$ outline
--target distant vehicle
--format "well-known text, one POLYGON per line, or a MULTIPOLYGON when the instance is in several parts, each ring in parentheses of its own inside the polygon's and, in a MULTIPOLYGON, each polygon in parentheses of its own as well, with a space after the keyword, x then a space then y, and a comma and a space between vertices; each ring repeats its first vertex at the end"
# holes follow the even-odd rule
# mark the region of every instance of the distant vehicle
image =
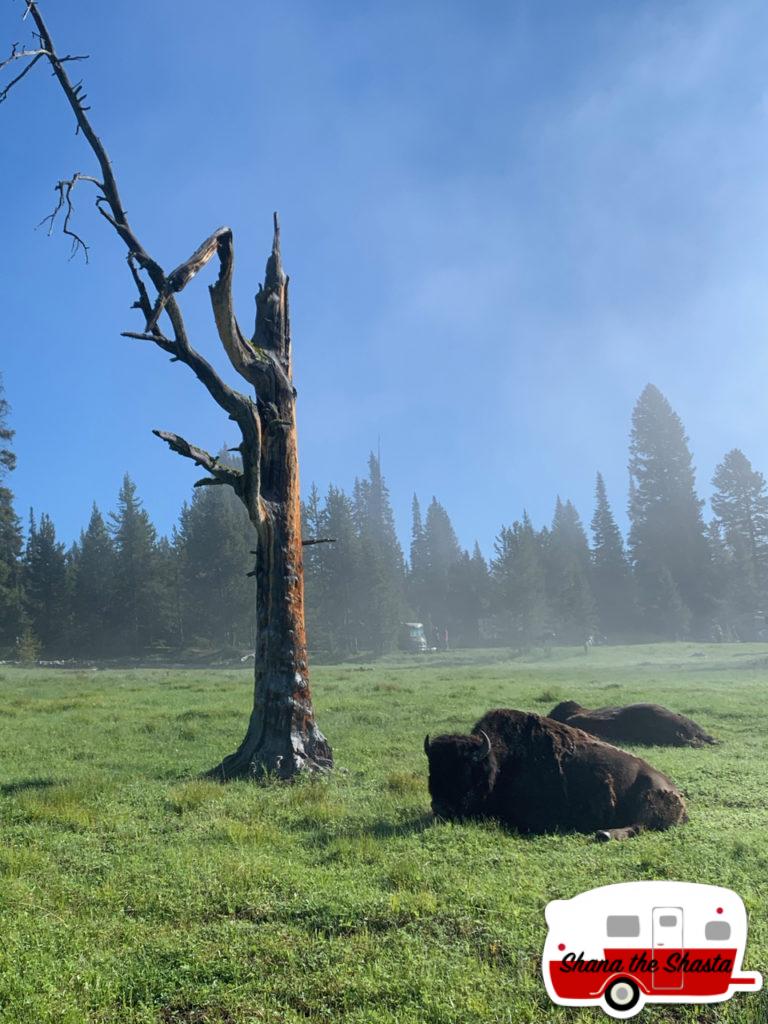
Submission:
POLYGON ((428 647, 423 624, 415 622, 409 622, 401 624, 398 644, 400 649, 406 652, 413 653, 427 653, 428 647))

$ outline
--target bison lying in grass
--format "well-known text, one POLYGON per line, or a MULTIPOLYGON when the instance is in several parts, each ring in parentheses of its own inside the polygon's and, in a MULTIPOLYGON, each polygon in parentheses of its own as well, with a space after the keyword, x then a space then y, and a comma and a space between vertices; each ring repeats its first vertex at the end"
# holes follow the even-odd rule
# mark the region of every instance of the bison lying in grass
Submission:
POLYGON ((429 786, 434 814, 442 818, 493 817, 525 834, 564 831, 596 832, 597 840, 625 839, 647 829, 663 830, 687 820, 684 798, 672 781, 643 760, 576 729, 535 714, 497 708, 479 720, 470 735, 446 735, 425 739, 424 748, 429 761, 429 786))
POLYGON ((699 747, 718 742, 695 722, 660 705, 647 703, 634 704, 623 707, 609 707, 590 710, 573 701, 565 701, 557 705, 549 714, 549 718, 583 730, 611 743, 623 742, 632 744, 699 747))

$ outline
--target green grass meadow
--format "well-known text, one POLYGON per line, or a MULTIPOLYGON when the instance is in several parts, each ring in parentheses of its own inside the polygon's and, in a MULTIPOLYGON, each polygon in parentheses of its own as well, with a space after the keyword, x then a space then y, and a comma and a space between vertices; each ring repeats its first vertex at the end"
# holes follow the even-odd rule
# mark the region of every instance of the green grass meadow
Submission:
MULTIPOLYGON (((0 1021, 16 1024, 242 1024, 249 1022, 394 1022, 400 1024, 589 1022, 609 1019, 598 1009, 563 1009, 549 1004, 539 975, 546 903, 601 884, 638 879, 680 879, 726 885, 741 893, 751 916, 745 969, 768 970, 768 645, 675 645, 574 649, 515 658, 509 651, 459 652, 361 665, 318 666, 312 678, 319 723, 334 747, 337 769, 332 776, 289 785, 217 784, 195 778, 237 745, 246 726, 253 671, 0 669, 0 1021), (724 743, 704 750, 635 749, 680 784, 689 801, 690 823, 676 830, 603 846, 580 834, 521 838, 491 823, 433 824, 429 814, 423 734, 468 730, 484 710, 501 705, 545 713, 564 697, 592 706, 653 699, 695 718, 724 743)), ((764 992, 708 1007, 647 1007, 638 1020, 766 1024, 768 999, 764 992)))

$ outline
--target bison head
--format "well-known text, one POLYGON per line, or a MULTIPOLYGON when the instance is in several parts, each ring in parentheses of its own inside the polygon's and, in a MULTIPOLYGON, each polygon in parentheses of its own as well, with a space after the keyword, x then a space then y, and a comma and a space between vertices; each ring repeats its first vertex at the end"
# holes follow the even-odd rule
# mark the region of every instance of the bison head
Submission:
POLYGON ((547 716, 549 719, 563 723, 567 723, 568 719, 572 716, 586 710, 578 702, 572 701, 563 701, 550 711, 547 716))
POLYGON ((485 803, 493 788, 498 770, 496 759, 490 740, 485 732, 474 735, 446 735, 437 737, 431 741, 428 735, 425 739, 424 749, 429 762, 429 789, 432 801, 432 810, 436 816, 448 819, 455 819, 476 816, 482 813, 485 803))

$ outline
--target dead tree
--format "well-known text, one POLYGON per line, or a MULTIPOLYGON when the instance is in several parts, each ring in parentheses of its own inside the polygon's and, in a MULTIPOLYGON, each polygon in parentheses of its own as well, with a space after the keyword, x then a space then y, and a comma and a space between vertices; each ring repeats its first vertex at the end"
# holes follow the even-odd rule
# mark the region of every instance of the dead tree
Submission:
POLYGON ((173 432, 154 431, 172 450, 208 472, 195 486, 222 485, 231 486, 246 508, 257 535, 254 570, 257 614, 254 705, 246 734, 239 748, 209 773, 215 778, 260 777, 268 773, 289 779, 299 771, 331 768, 332 750, 315 723, 309 683, 304 616, 303 570, 296 418, 288 298, 288 281, 281 264, 279 222, 275 214, 273 246, 257 296, 255 330, 251 339, 244 337, 233 310, 232 285, 234 262, 232 229, 220 227, 186 260, 168 274, 143 246, 128 221, 108 154, 91 124, 81 85, 71 82, 65 65, 82 57, 58 55, 35 0, 25 0, 24 18, 34 22, 34 43, 27 51, 15 45, 0 66, 16 76, 0 92, 0 101, 40 60, 49 64, 74 114, 78 132, 83 134, 100 168, 100 177, 77 173, 57 185, 58 204, 48 219, 51 229, 61 214, 63 231, 72 241, 73 253, 88 248, 72 226, 72 193, 80 183, 96 189, 96 207, 126 245, 128 266, 138 295, 134 305, 144 316, 143 330, 123 332, 123 336, 153 344, 189 368, 240 430, 241 469, 233 468, 173 432), (209 289, 216 330, 230 363, 253 391, 253 396, 231 388, 190 342, 177 296, 215 255, 219 263, 218 279, 209 289))

